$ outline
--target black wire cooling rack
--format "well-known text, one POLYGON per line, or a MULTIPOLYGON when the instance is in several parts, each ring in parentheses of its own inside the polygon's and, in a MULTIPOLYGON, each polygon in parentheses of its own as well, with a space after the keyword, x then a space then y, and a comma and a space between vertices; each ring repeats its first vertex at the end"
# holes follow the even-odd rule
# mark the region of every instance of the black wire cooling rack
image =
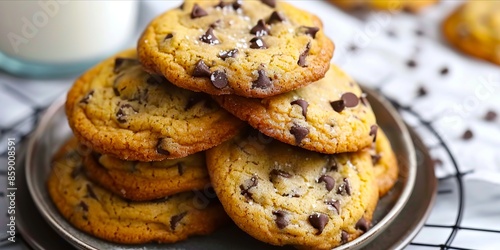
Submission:
MULTIPOLYGON (((429 228, 435 228, 448 229, 449 231, 446 238, 440 242, 421 242, 416 239, 411 242, 408 248, 415 249, 455 249, 459 250, 480 249, 474 248, 463 247, 454 243, 459 235, 459 231, 474 231, 480 233, 494 233, 500 235, 500 230, 495 230, 484 228, 477 228, 462 226, 462 221, 464 217, 464 210, 466 207, 466 195, 463 177, 469 173, 460 171, 458 164, 450 149, 441 136, 434 127, 432 122, 426 120, 417 112, 413 110, 411 106, 402 105, 394 100, 389 100, 400 113, 405 113, 414 117, 419 122, 411 126, 417 131, 423 129, 427 130, 428 135, 435 137, 437 143, 433 145, 427 145, 430 151, 434 150, 443 149, 455 169, 455 173, 439 179, 439 184, 437 200, 446 196, 453 196, 453 200, 456 205, 454 208, 456 215, 454 219, 448 223, 442 223, 436 224, 430 223, 426 223, 422 230, 429 228)), ((0 138, 5 141, 7 137, 14 137, 21 142, 25 142, 30 130, 23 129, 23 131, 17 128, 29 126, 34 128, 46 107, 42 107, 33 105, 32 112, 27 114, 25 118, 18 121, 8 127, 0 127, 0 138)), ((24 103, 36 104, 36 102, 29 99, 30 97, 25 95, 18 90, 14 89, 10 89, 12 96, 19 98, 24 103)), ((6 158, 8 152, 4 151, 0 153, 1 159, 6 158)), ((3 168, 0 172, 0 176, 6 177, 7 173, 3 168)), ((0 192, 0 198, 6 194, 0 192)), ((0 239, 0 242, 5 242, 5 239, 0 239)), ((380 92, 380 87, 376 90, 380 92)), ((436 158, 435 161, 441 161, 436 158)))

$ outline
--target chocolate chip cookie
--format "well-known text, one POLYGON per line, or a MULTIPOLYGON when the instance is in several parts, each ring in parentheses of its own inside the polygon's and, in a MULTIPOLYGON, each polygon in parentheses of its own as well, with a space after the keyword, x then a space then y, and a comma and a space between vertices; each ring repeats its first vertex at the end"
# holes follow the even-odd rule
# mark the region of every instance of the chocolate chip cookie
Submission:
POLYGON ((500 2, 496 1, 468 1, 451 14, 443 23, 442 28, 444 37, 454 46, 465 53, 500 65, 500 2))
POLYGON ((425 8, 438 2, 438 0, 376 0, 328 0, 335 4, 339 7, 343 9, 349 10, 370 9, 389 11, 398 11, 403 10, 409 12, 415 13, 420 11, 425 8))
POLYGON ((207 164, 214 189, 229 216, 244 231, 257 239, 275 245, 290 245, 305 249, 329 249, 354 239, 369 229, 373 212, 378 200, 378 190, 370 154, 367 150, 354 153, 327 155, 309 151, 274 140, 253 130, 249 131, 207 151, 207 164))
POLYGON ((126 160, 151 161, 179 158, 210 148, 235 135, 243 123, 220 107, 210 98, 204 94, 191 92, 177 87, 169 83, 165 78, 145 72, 137 60, 135 50, 126 50, 102 62, 85 73, 74 83, 67 96, 66 108, 69 124, 79 141, 101 154, 110 154, 118 158, 126 160))
POLYGON ((380 129, 378 133, 376 141, 371 151, 370 150, 373 164, 376 180, 378 184, 379 194, 380 197, 384 196, 394 185, 398 179, 398 174, 399 170, 397 160, 395 155, 393 151, 389 140, 383 131, 380 129))
POLYGON ((82 160, 78 150, 78 143, 74 138, 62 148, 53 159, 52 170, 48 180, 48 190, 51 198, 62 215, 75 227, 85 232, 102 239, 119 243, 134 244, 150 242, 174 242, 183 240, 190 236, 209 234, 229 220, 221 205, 215 200, 211 202, 201 192, 195 193, 191 192, 181 193, 159 200, 148 202, 132 202, 124 200, 89 181, 81 169, 82 160))
POLYGON ((138 43, 139 60, 151 71, 161 73, 171 82, 181 87, 195 91, 205 92, 213 95, 232 94, 249 97, 266 97, 290 91, 318 80, 325 75, 333 55, 334 45, 324 34, 321 21, 313 14, 300 10, 285 2, 270 0, 254 1, 237 1, 217 0, 193 1, 187 0, 179 8, 170 10, 154 19, 143 33, 138 43))
POLYGON ((221 106, 263 133, 288 144, 300 146, 306 149, 329 154, 347 152, 355 152, 371 145, 376 135, 377 128, 374 114, 362 91, 356 83, 336 66, 332 65, 324 78, 307 86, 290 92, 267 98, 261 99, 244 98, 235 95, 213 96, 221 106))
POLYGON ((130 200, 141 201, 157 199, 181 192, 196 190, 202 190, 210 187, 210 182, 205 162, 205 152, 200 152, 183 158, 153 162, 124 161, 108 155, 89 154, 84 157, 84 168, 88 177, 108 190, 119 196, 130 200))

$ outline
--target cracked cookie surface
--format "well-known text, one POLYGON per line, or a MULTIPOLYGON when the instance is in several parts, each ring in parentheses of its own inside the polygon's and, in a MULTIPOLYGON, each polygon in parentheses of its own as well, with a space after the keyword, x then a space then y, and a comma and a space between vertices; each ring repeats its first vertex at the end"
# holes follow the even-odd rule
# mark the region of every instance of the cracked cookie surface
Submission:
POLYGON ((210 187, 210 182, 205 162, 205 152, 200 152, 189 156, 177 159, 149 162, 125 161, 109 155, 103 155, 89 154, 84 157, 84 168, 88 177, 108 190, 119 196, 130 200, 141 201, 159 199, 174 194, 187 191, 198 190, 202 190, 210 187))
POLYGON ((209 234, 229 220, 222 207, 216 200, 209 204, 207 198, 200 193, 188 192, 170 196, 164 199, 148 202, 132 202, 124 200, 89 181, 81 169, 82 161, 79 144, 73 137, 54 157, 52 163, 52 169, 47 183, 50 196, 60 213, 75 227, 85 232, 102 239, 118 243, 135 244, 150 242, 174 242, 183 240, 190 236, 209 234))
POLYGON ((195 93, 177 87, 171 84, 162 77, 146 73, 136 58, 136 51, 131 49, 120 53, 100 63, 82 75, 74 84, 67 95, 66 108, 69 124, 78 140, 100 154, 110 154, 118 158, 126 160, 151 161, 179 158, 210 148, 235 135, 243 123, 220 107, 209 97, 201 93, 195 93))
POLYGON ((324 34, 321 21, 314 15, 281 1, 222 1, 217 0, 195 1, 186 0, 181 7, 167 11, 153 20, 143 33, 138 43, 139 58, 146 68, 154 72, 161 73, 174 84, 190 90, 204 92, 215 95, 232 94, 249 97, 264 97, 286 92, 311 83, 323 77, 327 70, 333 55, 334 45, 324 34))
POLYGON ((309 150, 330 154, 346 152, 354 152, 370 146, 374 139, 373 128, 376 123, 375 116, 369 104, 362 93, 358 85, 348 76, 337 67, 332 64, 324 78, 307 86, 293 91, 264 99, 246 98, 234 95, 212 96, 219 104, 234 115, 247 122, 253 127, 265 134, 286 143, 299 146, 309 150))
POLYGON ((444 36, 449 42, 460 50, 465 53, 494 63, 500 65, 500 2, 496 1, 468 1, 454 11, 443 23, 442 28, 444 36))
POLYGON ((329 249, 354 239, 369 229, 372 215, 378 201, 378 192, 370 153, 366 150, 354 153, 327 155, 309 151, 282 143, 265 136, 252 129, 214 148, 207 151, 207 164, 214 189, 229 216, 243 230, 257 239, 275 245, 290 245, 304 249, 329 249))
POLYGON ((373 148, 370 150, 375 174, 376 180, 378 184, 379 194, 380 197, 384 196, 394 185, 397 182, 398 178, 399 169, 397 160, 395 155, 393 151, 389 140, 383 131, 380 129, 377 134, 377 138, 373 148))

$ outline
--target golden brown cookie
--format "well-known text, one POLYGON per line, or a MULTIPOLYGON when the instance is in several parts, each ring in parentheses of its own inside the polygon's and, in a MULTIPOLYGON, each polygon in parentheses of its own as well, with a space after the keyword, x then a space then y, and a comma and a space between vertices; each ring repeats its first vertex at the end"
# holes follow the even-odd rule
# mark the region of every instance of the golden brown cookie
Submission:
POLYGON ((290 91, 318 80, 323 77, 327 70, 333 55, 334 45, 324 34, 321 21, 314 15, 281 1, 267 0, 260 1, 250 0, 243 1, 213 0, 197 1, 187 0, 181 7, 167 11, 153 20, 143 33, 138 43, 139 60, 151 71, 161 73, 174 84, 187 89, 204 92, 214 95, 233 94, 249 97, 266 97, 290 91))
POLYGON ((200 152, 189 156, 177 159, 154 162, 140 162, 126 161, 118 159, 109 155, 103 155, 89 154, 84 157, 84 168, 88 177, 108 190, 123 198, 136 201, 142 201, 158 199, 177 193, 196 190, 202 190, 211 186, 205 162, 205 152, 200 152))
POLYGON ((221 108, 210 98, 201 93, 196 93, 176 87, 157 75, 152 75, 144 71, 136 58, 136 50, 127 50, 107 59, 94 67, 80 77, 71 88, 67 96, 66 108, 69 124, 78 140, 100 154, 109 154, 124 160, 153 161, 180 158, 212 147, 232 137, 243 126, 242 122, 221 108))
POLYGON ((449 42, 457 48, 465 53, 500 65, 500 1, 487 1, 475 0, 467 2, 450 15, 443 23, 442 28, 444 36, 449 42))
POLYGON ((207 151, 207 164, 214 189, 229 216, 244 231, 259 240, 275 245, 289 245, 304 249, 329 249, 352 240, 368 230, 370 226, 373 212, 378 201, 378 190, 370 154, 367 150, 354 153, 327 155, 305 150, 269 138, 252 129, 218 146, 207 151))
POLYGON ((376 180, 378 184, 379 194, 380 197, 384 196, 394 185, 397 182, 399 169, 396 157, 393 151, 389 140, 383 131, 380 129, 377 135, 376 142, 374 143, 374 147, 371 151, 371 155, 373 163, 376 180))
POLYGON ((398 11, 403 10, 409 12, 415 13, 431 5, 435 4, 440 0, 328 0, 335 4, 339 7, 343 9, 349 10, 358 9, 371 9, 389 11, 398 11))
POLYGON ((152 242, 162 242, 167 243, 180 241, 194 235, 208 235, 229 220, 220 204, 215 200, 209 204, 207 198, 200 192, 196 193, 190 192, 176 194, 161 200, 146 202, 132 202, 124 200, 105 190, 89 181, 81 169, 82 160, 78 152, 78 142, 73 138, 56 155, 53 159, 51 173, 48 180, 48 190, 51 198, 62 215, 75 227, 85 232, 102 239, 118 243, 133 244, 152 242))
POLYGON ((337 67, 332 64, 329 70, 324 78, 314 83, 299 89, 272 97, 261 99, 252 99, 233 95, 213 96, 221 106, 263 133, 288 144, 300 146, 306 149, 329 154, 347 152, 354 152, 370 146, 374 139, 377 128, 374 114, 369 104, 363 96, 361 89, 352 79, 337 67))

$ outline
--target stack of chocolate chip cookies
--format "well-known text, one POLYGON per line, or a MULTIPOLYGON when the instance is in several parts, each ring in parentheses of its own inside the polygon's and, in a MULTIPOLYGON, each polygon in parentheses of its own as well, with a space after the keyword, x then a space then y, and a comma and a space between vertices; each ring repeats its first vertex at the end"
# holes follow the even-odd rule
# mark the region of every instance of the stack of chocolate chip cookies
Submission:
POLYGON ((309 249, 330 249, 354 239, 370 229, 373 212, 380 197, 390 190, 397 178, 398 166, 389 141, 378 127, 371 107, 358 85, 336 66, 330 64, 335 45, 324 35, 322 23, 316 16, 286 3, 269 0, 255 1, 207 1, 190 1, 155 18, 144 31, 136 49, 124 51, 100 63, 77 79, 67 96, 66 113, 74 135, 53 158, 53 170, 48 182, 49 193, 61 213, 76 227, 97 237, 118 243, 175 242, 193 235, 207 235, 231 220, 244 231, 259 240, 275 245, 288 245, 309 249))

